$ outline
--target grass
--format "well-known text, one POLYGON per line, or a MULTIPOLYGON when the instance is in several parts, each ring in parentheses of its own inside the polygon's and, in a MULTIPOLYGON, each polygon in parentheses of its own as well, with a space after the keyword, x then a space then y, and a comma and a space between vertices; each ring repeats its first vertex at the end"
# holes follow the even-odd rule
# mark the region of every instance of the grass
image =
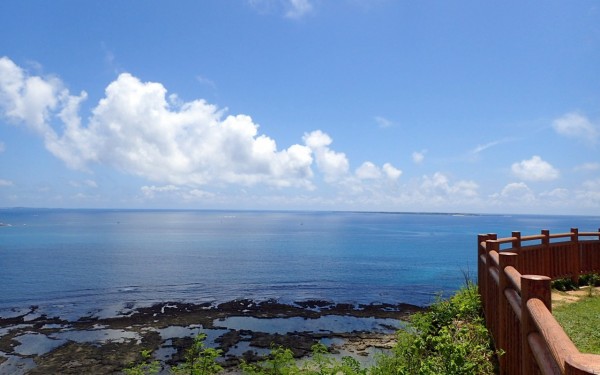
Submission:
POLYGON ((553 314, 568 335, 579 350, 584 353, 600 354, 600 330, 597 328, 600 327, 600 295, 589 293, 581 297, 577 302, 560 304, 553 309, 553 314))

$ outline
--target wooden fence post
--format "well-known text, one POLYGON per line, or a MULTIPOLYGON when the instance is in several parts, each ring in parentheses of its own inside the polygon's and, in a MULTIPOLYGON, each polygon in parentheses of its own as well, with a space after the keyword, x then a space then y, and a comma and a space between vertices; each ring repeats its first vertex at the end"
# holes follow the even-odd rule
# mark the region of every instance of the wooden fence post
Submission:
POLYGON ((543 258, 544 266, 543 264, 544 271, 544 275, 552 277, 553 275, 553 263, 552 261, 553 257, 550 251, 550 231, 546 229, 545 230, 541 230, 541 234, 544 236, 541 241, 544 248, 543 253, 543 258))
POLYGON ((485 248, 480 243, 487 241, 489 235, 479 234, 477 238, 478 257, 477 261, 478 267, 478 288, 481 298, 484 311, 486 311, 485 299, 486 297, 485 293, 486 289, 486 282, 487 278, 488 266, 486 261, 487 255, 485 252, 485 248))
POLYGON ((499 337, 494 338, 495 340, 497 349, 501 349, 505 351, 505 354, 499 357, 500 366, 500 375, 503 375, 507 373, 507 362, 518 360, 514 358, 507 358, 509 351, 507 350, 509 345, 515 345, 515 343, 510 343, 510 337, 518 337, 518 333, 512 331, 519 329, 508 323, 508 318, 511 307, 504 293, 509 286, 509 281, 504 269, 509 266, 516 267, 517 263, 518 254, 511 252, 503 252, 499 254, 499 279, 498 308, 499 312, 498 327, 499 337))
POLYGON ((511 236, 516 238, 516 239, 512 241, 512 247, 515 249, 519 249, 521 246, 521 233, 518 231, 513 231, 511 235, 511 236))
POLYGON ((487 313, 487 304, 488 288, 487 283, 489 272, 489 267, 488 254, 489 250, 487 247, 487 241, 497 239, 497 234, 479 234, 478 239, 478 287, 484 311, 487 313), (482 242, 486 242, 486 248, 480 245, 482 242))
POLYGON ((537 365, 529 344, 528 338, 529 334, 536 331, 535 325, 528 311, 527 302, 529 299, 536 298, 541 300, 545 304, 549 311, 551 311, 551 280, 548 276, 530 275, 521 275, 521 343, 522 347, 521 360, 522 362, 521 375, 532 375, 536 373, 537 365))
POLYGON ((579 285, 578 284, 580 269, 580 264, 581 252, 579 244, 578 228, 571 228, 571 254, 570 258, 572 259, 571 279, 575 285, 579 285))
POLYGON ((498 286, 492 274, 493 272, 497 271, 494 260, 491 254, 492 250, 499 254, 500 248, 500 244, 492 240, 486 241, 487 253, 486 264, 487 262, 486 285, 486 303, 486 324, 488 328, 492 333, 492 337, 498 338, 497 324, 498 318, 497 304, 498 298, 497 294, 498 292, 498 286))
POLYGON ((512 248, 511 251, 516 253, 519 254, 518 261, 517 265, 513 266, 516 268, 522 273, 527 272, 526 270, 523 270, 524 266, 524 262, 526 261, 526 257, 525 255, 521 250, 522 243, 521 238, 521 233, 517 231, 512 231, 511 236, 516 238, 516 240, 513 240, 511 244, 512 248))

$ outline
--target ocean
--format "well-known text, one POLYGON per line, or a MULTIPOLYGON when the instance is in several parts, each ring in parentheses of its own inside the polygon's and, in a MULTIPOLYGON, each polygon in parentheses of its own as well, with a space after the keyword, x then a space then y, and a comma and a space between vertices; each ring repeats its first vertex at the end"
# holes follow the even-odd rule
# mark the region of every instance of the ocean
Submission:
POLYGON ((57 316, 71 321, 83 316, 109 317, 123 310, 169 301, 198 303, 227 301, 240 298, 260 300, 273 299, 286 303, 310 300, 324 300, 339 303, 405 303, 423 306, 432 303, 438 295, 448 295, 464 284, 465 276, 476 277, 476 241, 479 233, 496 233, 501 237, 509 236, 512 231, 521 231, 523 235, 539 233, 542 228, 554 233, 568 232, 572 226, 584 231, 597 231, 600 226, 600 216, 479 215, 391 213, 169 210, 0 209, 0 318, 16 316, 36 305, 38 315, 57 316))

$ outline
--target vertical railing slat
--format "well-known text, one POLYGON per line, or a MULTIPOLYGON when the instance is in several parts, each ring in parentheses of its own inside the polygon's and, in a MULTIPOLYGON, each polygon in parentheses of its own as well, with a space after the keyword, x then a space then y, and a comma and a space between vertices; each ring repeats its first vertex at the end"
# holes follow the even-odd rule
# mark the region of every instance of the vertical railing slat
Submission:
POLYGON ((497 347, 506 353, 499 357, 500 374, 567 374, 571 375, 600 374, 600 355, 579 353, 562 328, 551 315, 551 298, 550 283, 551 279, 562 277, 571 277, 577 283, 580 274, 600 271, 600 228, 598 232, 598 238, 589 240, 590 233, 580 233, 577 228, 571 228, 571 232, 552 236, 548 230, 541 230, 541 236, 522 237, 520 232, 512 232, 511 238, 500 239, 494 234, 482 235, 478 236, 478 282, 487 325, 497 347), (524 246, 525 241, 541 240, 541 244, 524 246), (511 242, 512 248, 500 250, 501 243, 511 242), (553 237, 560 240, 552 242, 553 237))

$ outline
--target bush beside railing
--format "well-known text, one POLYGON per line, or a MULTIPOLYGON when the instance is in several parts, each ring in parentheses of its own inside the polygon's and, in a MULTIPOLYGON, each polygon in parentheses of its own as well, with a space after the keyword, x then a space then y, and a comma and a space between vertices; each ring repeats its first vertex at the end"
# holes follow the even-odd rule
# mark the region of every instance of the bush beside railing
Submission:
POLYGON ((580 232, 574 227, 569 233, 553 234, 544 229, 540 235, 521 236, 520 232, 513 232, 511 237, 498 239, 496 234, 478 235, 478 285, 485 314, 486 324, 493 337, 496 347, 505 353, 499 357, 500 374, 565 374, 569 375, 588 374, 600 374, 600 355, 580 353, 551 313, 551 279, 569 277, 576 282, 581 274, 600 272, 600 232, 580 232))

